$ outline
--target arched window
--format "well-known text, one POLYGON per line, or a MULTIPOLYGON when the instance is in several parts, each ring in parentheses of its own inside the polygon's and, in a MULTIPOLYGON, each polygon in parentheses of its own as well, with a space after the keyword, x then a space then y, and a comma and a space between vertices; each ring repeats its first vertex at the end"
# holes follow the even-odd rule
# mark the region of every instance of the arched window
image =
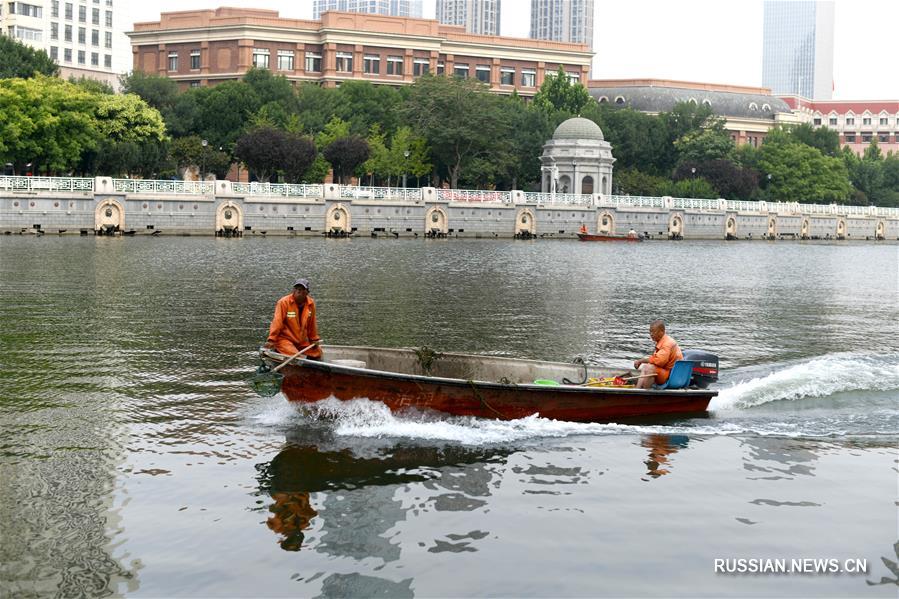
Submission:
POLYGON ((615 100, 615 103, 618 105, 623 105, 625 102, 625 98, 622 96, 617 96, 615 100))
POLYGON ((690 98, 689 101, 690 104, 694 105, 694 106, 698 104, 696 99, 694 98, 690 98))
POLYGON ((702 102, 703 105, 709 107, 711 107, 711 103, 710 100, 706 99, 705 98, 702 102))
POLYGON ((762 105, 762 110, 765 111, 771 111, 771 108, 769 104, 766 103, 762 105))
POLYGON ((581 189, 581 193, 586 195, 594 193, 594 181, 592 176, 587 175, 582 180, 581 189))
POLYGON ((601 96, 599 99, 599 103, 608 103, 609 101, 608 97, 604 96, 601 96))
POLYGON ((749 110, 752 111, 756 111, 758 110, 758 106, 755 102, 751 102, 749 105, 749 110))

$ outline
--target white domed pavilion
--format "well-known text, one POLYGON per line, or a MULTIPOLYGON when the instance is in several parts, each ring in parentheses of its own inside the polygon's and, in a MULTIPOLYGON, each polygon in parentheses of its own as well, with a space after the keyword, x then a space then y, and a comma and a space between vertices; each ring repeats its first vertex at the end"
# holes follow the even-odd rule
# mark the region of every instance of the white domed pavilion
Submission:
POLYGON ((574 117, 563 122, 557 127, 551 139, 544 144, 541 159, 542 180, 541 189, 544 193, 592 194, 596 193, 609 194, 611 190, 613 165, 612 147, 604 138, 601 128, 591 120, 580 117, 574 117))

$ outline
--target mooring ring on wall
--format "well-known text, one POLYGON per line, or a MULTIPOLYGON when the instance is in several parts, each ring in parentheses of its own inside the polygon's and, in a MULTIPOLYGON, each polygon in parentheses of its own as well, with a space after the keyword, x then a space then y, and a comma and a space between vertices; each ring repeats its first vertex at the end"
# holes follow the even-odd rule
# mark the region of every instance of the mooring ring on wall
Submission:
POLYGON ((531 236, 536 235, 536 218, 534 212, 529 208, 522 208, 516 213, 515 228, 514 233, 517 235, 526 234, 531 236))
POLYGON ((216 232, 225 231, 239 231, 243 229, 243 214, 241 206, 231 201, 228 201, 220 205, 216 213, 216 217, 215 228, 216 232))
POLYGON ((879 240, 885 239, 885 224, 883 220, 878 221, 875 229, 875 239, 881 239, 879 240))
POLYGON ((725 233, 727 238, 731 239, 736 238, 737 234, 737 224, 736 219, 732 216, 728 216, 726 223, 726 229, 725 233))
POLYGON ((809 238, 809 234, 810 226, 809 219, 806 218, 802 220, 800 231, 800 237, 805 239, 809 238))
POLYGON ((100 202, 95 209, 95 231, 119 231, 124 229, 124 208, 118 201, 111 199, 107 199, 100 202))
POLYGON ((841 218, 837 220, 836 233, 837 237, 840 238, 845 237, 846 233, 846 223, 844 219, 841 218))
POLYGON ((425 212, 425 234, 429 236, 445 236, 448 231, 448 217, 446 212, 441 207, 433 206, 425 212))
POLYGON ((768 225, 768 230, 767 234, 770 239, 776 238, 777 232, 777 219, 772 217, 773 218, 769 218, 768 225))
POLYGON ((674 238, 678 238, 682 237, 683 233, 683 220, 681 214, 675 214, 670 217, 668 229, 669 229, 669 237, 674 238))

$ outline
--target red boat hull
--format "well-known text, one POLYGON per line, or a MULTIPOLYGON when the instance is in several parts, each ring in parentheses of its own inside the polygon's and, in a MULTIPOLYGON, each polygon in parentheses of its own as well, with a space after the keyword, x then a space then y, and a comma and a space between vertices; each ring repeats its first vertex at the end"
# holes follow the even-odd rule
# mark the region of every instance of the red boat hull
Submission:
POLYGON ((285 376, 281 391, 292 401, 313 402, 332 397, 342 400, 365 399, 382 402, 395 412, 410 408, 434 410, 452 415, 509 420, 522 418, 537 414, 546 418, 576 422, 605 422, 657 416, 690 415, 705 412, 716 392, 703 390, 676 390, 672 391, 604 388, 572 385, 554 386, 504 384, 443 379, 343 367, 327 363, 303 360, 295 364, 289 364, 281 371, 285 376))
POLYGON ((644 240, 640 237, 635 237, 619 236, 595 234, 577 233, 578 237, 580 241, 627 242, 641 242, 644 240))

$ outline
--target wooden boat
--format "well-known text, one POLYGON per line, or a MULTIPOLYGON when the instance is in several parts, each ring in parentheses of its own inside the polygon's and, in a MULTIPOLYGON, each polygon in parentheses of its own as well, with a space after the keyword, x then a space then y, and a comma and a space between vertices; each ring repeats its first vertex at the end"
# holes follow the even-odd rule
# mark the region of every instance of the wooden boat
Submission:
POLYGON ((642 242, 643 238, 639 235, 635 237, 631 236, 623 236, 599 234, 579 233, 577 234, 580 241, 600 241, 623 242, 642 242))
MULTIPOLYGON (((365 399, 382 402, 394 411, 412 408, 437 411, 452 415, 509 420, 535 415, 551 419, 579 422, 605 422, 626 419, 704 413, 716 391, 693 388, 672 390, 638 389, 631 387, 600 387, 577 384, 616 375, 623 371, 574 363, 542 362, 502 357, 433 352, 424 348, 420 350, 341 346, 323 346, 324 361, 298 359, 284 366, 280 372, 285 376, 281 389, 290 401, 313 402, 332 397, 342 400, 365 399), (561 384, 546 385, 553 381, 561 384)), ((262 356, 269 363, 283 362, 288 356, 262 349, 262 356)))

